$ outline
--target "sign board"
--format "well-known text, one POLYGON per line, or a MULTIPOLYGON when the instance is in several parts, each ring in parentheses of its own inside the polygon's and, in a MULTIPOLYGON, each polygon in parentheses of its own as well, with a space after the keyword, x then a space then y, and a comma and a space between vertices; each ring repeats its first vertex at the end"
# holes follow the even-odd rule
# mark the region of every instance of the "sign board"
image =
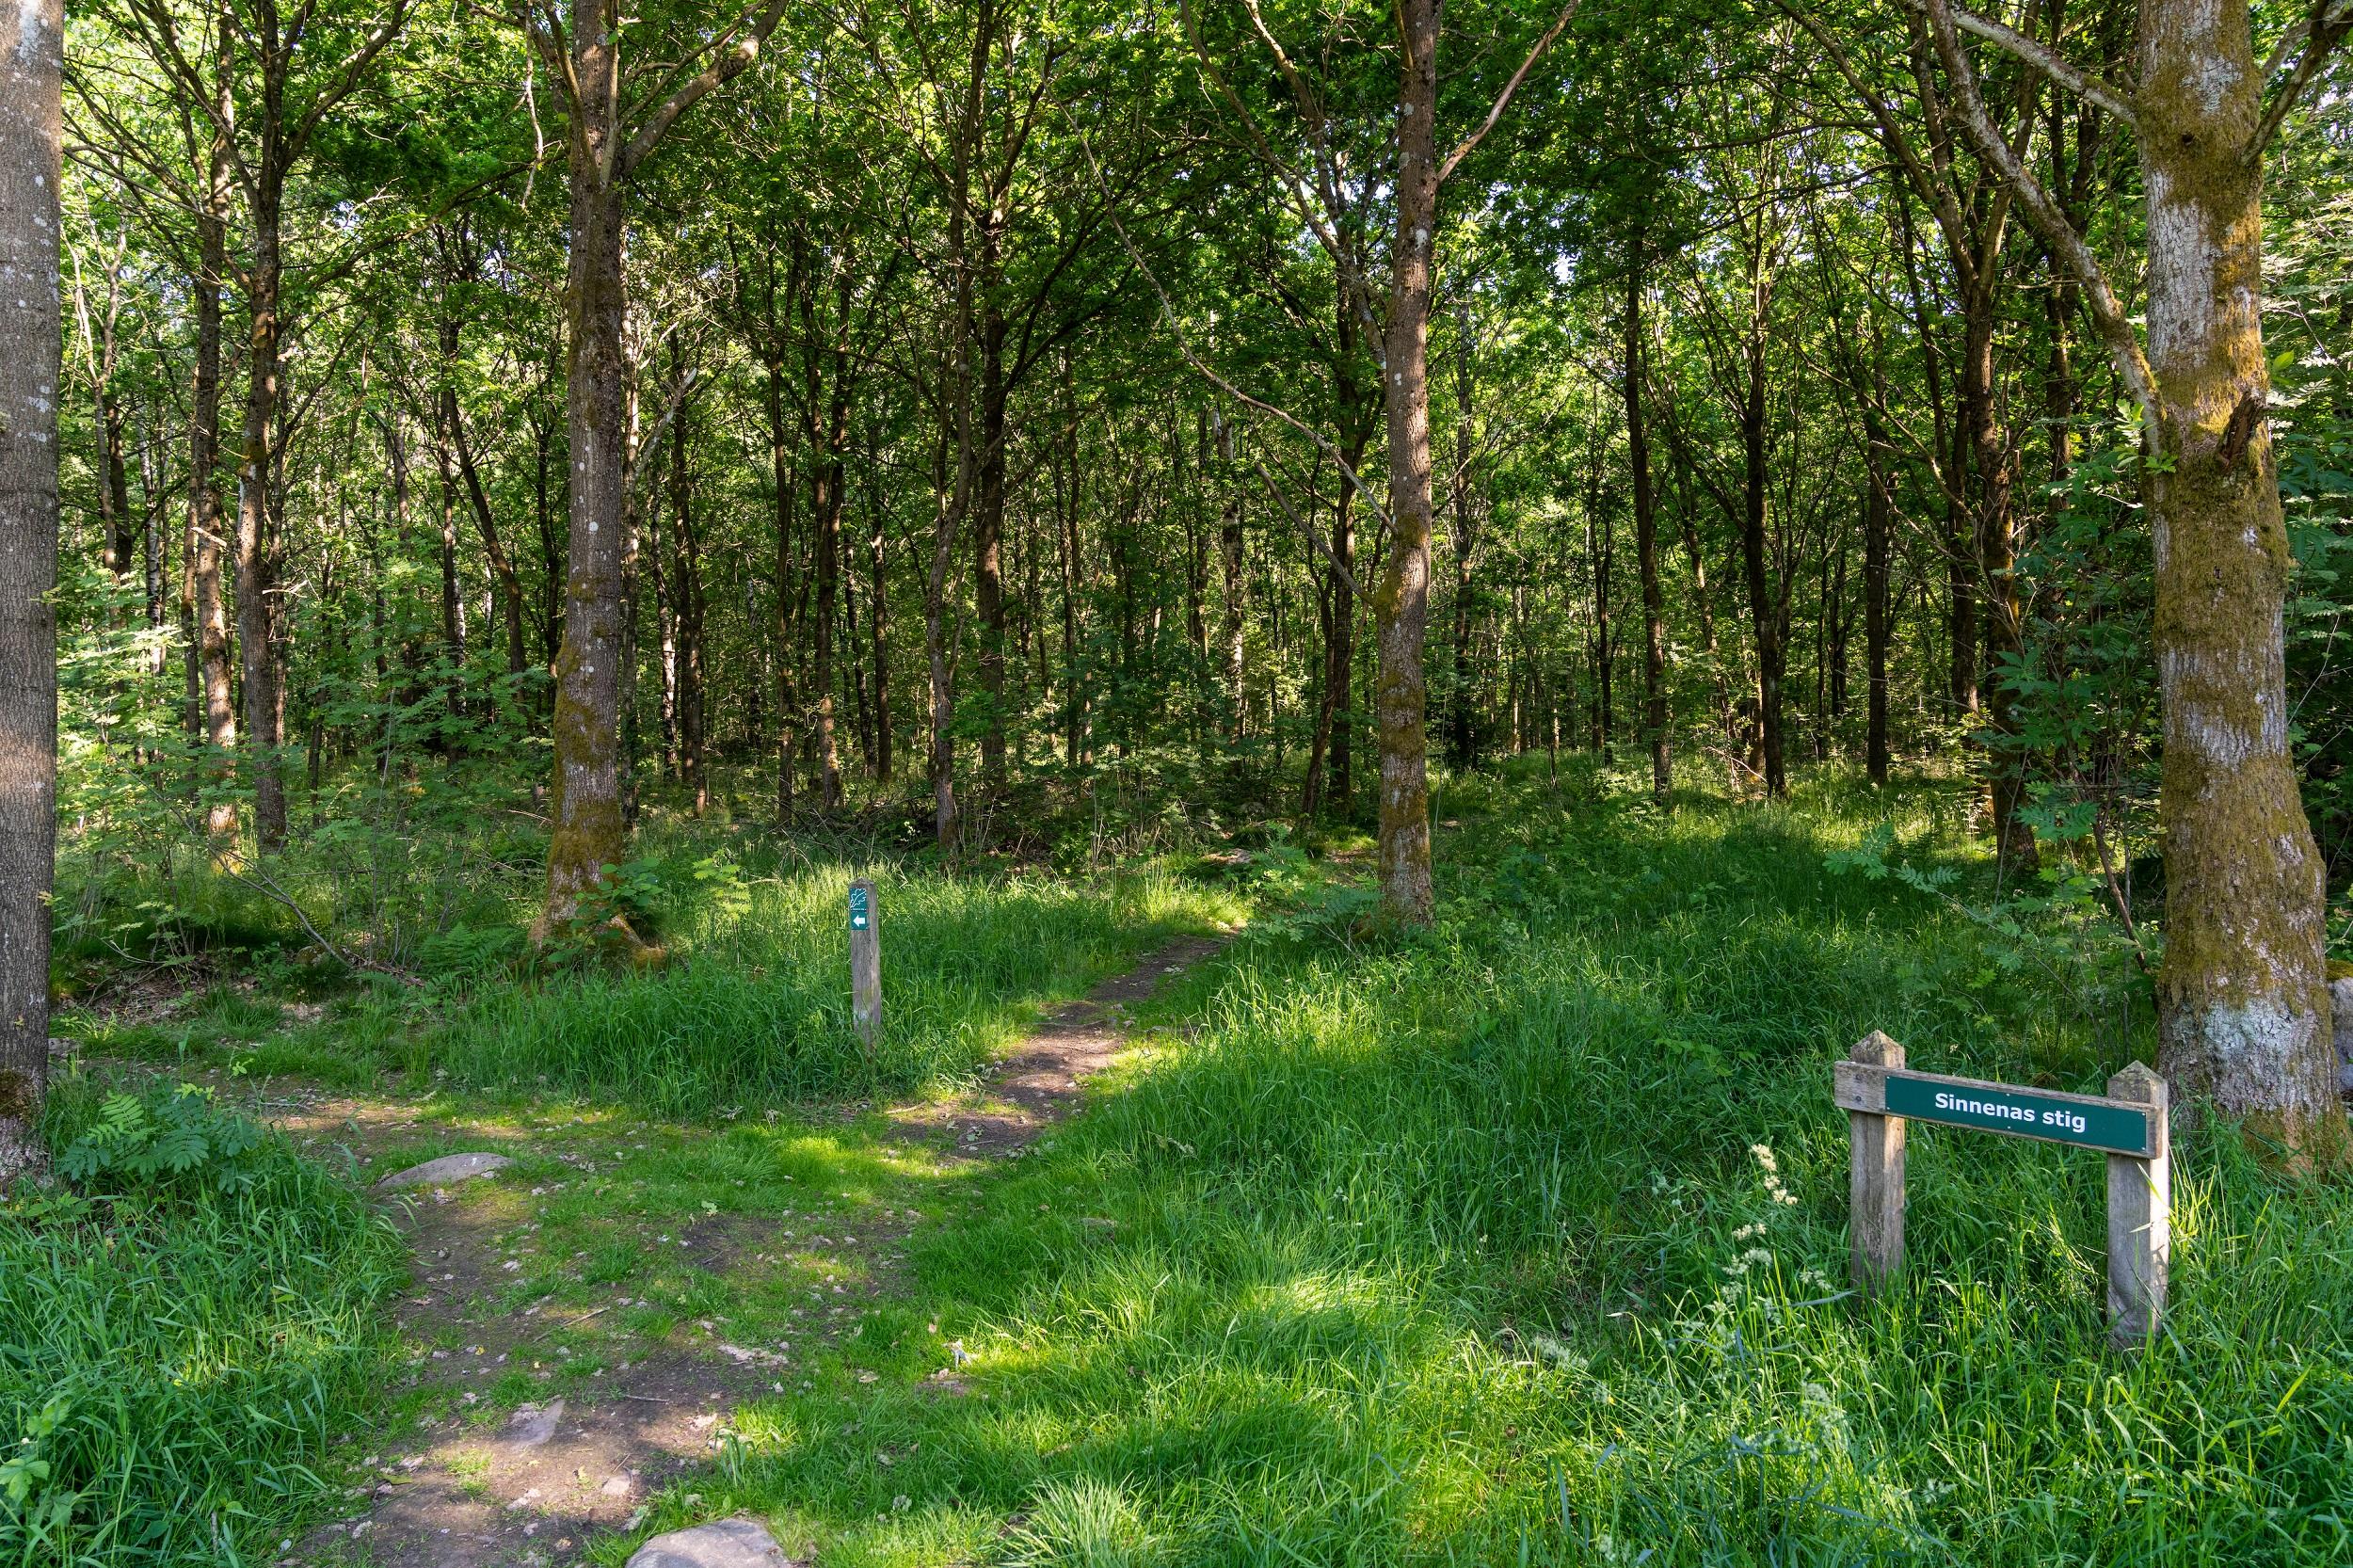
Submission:
POLYGON ((1915 1120, 2096 1150, 2106 1155, 2108 1210, 2108 1298, 2111 1341, 2121 1347, 2140 1347, 2153 1340, 2165 1304, 2169 1266, 2169 1091, 2165 1081, 2137 1063, 2110 1079, 2106 1097, 2040 1090, 1963 1078, 1906 1071, 1904 1047, 1875 1031, 1835 1065, 1835 1103, 1850 1113, 1850 1268, 1859 1288, 1878 1290, 1903 1269, 1907 1123, 1915 1120))
POLYGON ((1849 1062, 1837 1066, 1837 1102, 1842 1108, 2057 1143, 2145 1159, 2158 1153, 2148 1105, 2098 1096, 2028 1089, 1964 1078, 1913 1072, 1849 1062))
POLYGON ((861 883, 853 885, 849 890, 849 929, 855 932, 864 932, 872 926, 872 888, 861 883))

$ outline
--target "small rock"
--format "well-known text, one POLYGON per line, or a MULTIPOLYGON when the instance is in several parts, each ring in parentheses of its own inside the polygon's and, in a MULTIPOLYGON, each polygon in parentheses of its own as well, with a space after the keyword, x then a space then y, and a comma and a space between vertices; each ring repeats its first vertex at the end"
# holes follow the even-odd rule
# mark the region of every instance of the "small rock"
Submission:
POLYGON ((611 1497, 626 1498, 634 1491, 634 1484, 630 1477, 616 1475, 606 1479, 600 1489, 601 1495, 611 1497))
POLYGON ((379 1190, 393 1191, 463 1180, 488 1175, 512 1163, 510 1157, 489 1152, 467 1152, 441 1157, 383 1177, 376 1185, 379 1190))
POLYGON ((804 1564, 786 1557, 765 1527, 751 1519, 736 1518, 664 1534, 648 1541, 628 1560, 627 1568, 805 1568, 804 1564))
POLYGON ((542 1406, 526 1405, 517 1410, 509 1419, 504 1441, 512 1448, 533 1448, 543 1446, 552 1438, 565 1410, 565 1400, 556 1399, 542 1406))

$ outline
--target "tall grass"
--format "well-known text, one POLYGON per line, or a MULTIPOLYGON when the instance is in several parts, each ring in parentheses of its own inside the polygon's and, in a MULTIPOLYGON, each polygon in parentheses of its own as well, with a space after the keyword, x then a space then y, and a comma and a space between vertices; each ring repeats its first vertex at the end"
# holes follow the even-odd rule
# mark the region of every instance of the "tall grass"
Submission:
MULTIPOLYGON (((2137 1358, 2104 1346, 2103 1168, 2098 1156, 1929 1128, 1913 1142, 1910 1272, 1879 1301, 1846 1294, 1846 1118, 1832 1106, 1830 1062, 1872 1027, 1906 1041, 1915 1064, 2084 1089, 2150 1048, 2145 1004, 2126 1021, 2126 973, 2053 974, 1953 907, 1895 884, 1825 872, 1824 856, 1868 827, 1851 809, 1555 812, 1537 800, 1455 844, 1437 931, 1424 941, 1368 949, 1297 921, 1240 947, 1196 998, 1208 1025, 928 1240, 918 1264, 987 1400, 881 1397, 848 1436, 814 1400, 757 1419, 728 1494, 839 1531, 827 1563, 1009 1560, 1207 1563, 2311 1564, 2353 1560, 2353 1194, 2265 1175, 2218 1140, 2188 1146, 2178 1167, 2173 1309, 2162 1343, 2137 1358)), ((1907 814, 1908 853, 1968 860, 1934 832, 1928 801, 1907 814)))
MULTIPOLYGON (((322 1464, 335 1431, 372 1400, 384 1342, 374 1309, 404 1273, 399 1240, 355 1191, 274 1136, 243 1160, 248 1183, 227 1192, 200 1184, 86 1200, 62 1192, 24 1192, 0 1211, 0 1562, 24 1566, 248 1564, 274 1558, 278 1541, 316 1517, 330 1496, 322 1464)), ((68 1079, 53 1093, 49 1131, 61 1148, 92 1118, 97 1096, 84 1081, 68 1079)))
POLYGON ((528 986, 487 986, 431 1040, 431 1061, 459 1084, 519 1084, 614 1100, 657 1115, 696 1117, 737 1107, 901 1088, 971 1072, 1040 1002, 1073 993, 1149 948, 1241 908, 1231 897, 1153 870, 1078 884, 1032 878, 959 878, 876 866, 887 1028, 871 1055, 851 1030, 846 930, 848 867, 834 864, 756 879, 742 890, 741 914, 723 917, 691 904, 672 913, 684 956, 650 972, 593 971, 528 986))

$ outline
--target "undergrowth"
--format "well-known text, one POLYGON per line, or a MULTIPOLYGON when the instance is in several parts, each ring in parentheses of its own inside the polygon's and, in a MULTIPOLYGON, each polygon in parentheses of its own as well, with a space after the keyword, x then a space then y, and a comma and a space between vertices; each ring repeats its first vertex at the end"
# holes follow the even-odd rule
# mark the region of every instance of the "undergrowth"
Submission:
POLYGON ((174 1085, 110 1095, 88 1078, 66 1077, 52 1086, 45 1131, 77 1186, 23 1187, 0 1211, 0 1563, 33 1565, 242 1564, 264 1560, 328 1502, 331 1442, 374 1398, 386 1336, 376 1308, 406 1272, 398 1237, 355 1189, 274 1135, 174 1085))
POLYGON ((2105 1347, 2103 1164, 2096 1155, 1930 1128, 1913 1140, 1910 1272, 1881 1300, 1846 1290, 1846 1119, 1832 1102, 1830 1062, 1874 1027, 1904 1040, 1918 1066, 2083 1090, 2153 1048, 2143 984, 2113 947, 2056 969, 2010 947, 2071 935, 1978 916, 1988 872, 1936 820, 1941 799, 1900 801, 1873 852, 1960 873, 1922 888, 1830 869, 1866 844, 1873 818, 1821 796, 1772 810, 1545 804, 1544 797, 1459 798, 1433 933, 1385 944, 1305 920, 1270 923, 1166 1008, 1199 1030, 1164 1037, 1124 1090, 1010 1175, 979 1182, 916 1256, 929 1309, 971 1353, 960 1371, 985 1399, 931 1396, 927 1350, 851 1415, 826 1396, 765 1402, 740 1416, 741 1447, 695 1486, 701 1514, 750 1505, 823 1544, 827 1564, 1001 1563, 2320 1564, 2353 1555, 2353 1277, 2345 1250, 2353 1195, 2267 1175, 2224 1145, 2199 1144, 2177 1165, 2173 1304, 2162 1342, 2137 1358, 2105 1347))

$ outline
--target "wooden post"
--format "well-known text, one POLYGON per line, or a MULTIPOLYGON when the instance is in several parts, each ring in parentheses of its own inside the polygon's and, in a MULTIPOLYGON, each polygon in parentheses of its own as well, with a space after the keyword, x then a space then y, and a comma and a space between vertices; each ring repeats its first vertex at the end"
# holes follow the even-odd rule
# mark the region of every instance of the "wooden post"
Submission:
POLYGON ((2137 1062, 2108 1080, 2108 1096, 2150 1106, 2150 1157, 2111 1154, 2107 1157, 2107 1288, 2111 1344, 2121 1349, 2138 1349, 2153 1341, 2165 1304, 2169 1263, 2169 1096, 2167 1083, 2147 1066, 2137 1062))
MULTIPOLYGON (((1905 1119, 1897 1116, 1850 1110, 1850 1271, 1856 1288, 1867 1293, 1876 1291, 1901 1271, 1904 1254, 1905 1182, 1905 1119)), ((1901 1069, 1905 1061, 1905 1048, 1876 1030, 1853 1048, 1849 1060, 1864 1064, 1901 1069)))
POLYGON ((853 992, 853 1023, 870 1053, 880 1037, 882 1023, 882 1001, 879 946, 879 908, 873 882, 862 878, 852 882, 849 891, 849 941, 853 992))

